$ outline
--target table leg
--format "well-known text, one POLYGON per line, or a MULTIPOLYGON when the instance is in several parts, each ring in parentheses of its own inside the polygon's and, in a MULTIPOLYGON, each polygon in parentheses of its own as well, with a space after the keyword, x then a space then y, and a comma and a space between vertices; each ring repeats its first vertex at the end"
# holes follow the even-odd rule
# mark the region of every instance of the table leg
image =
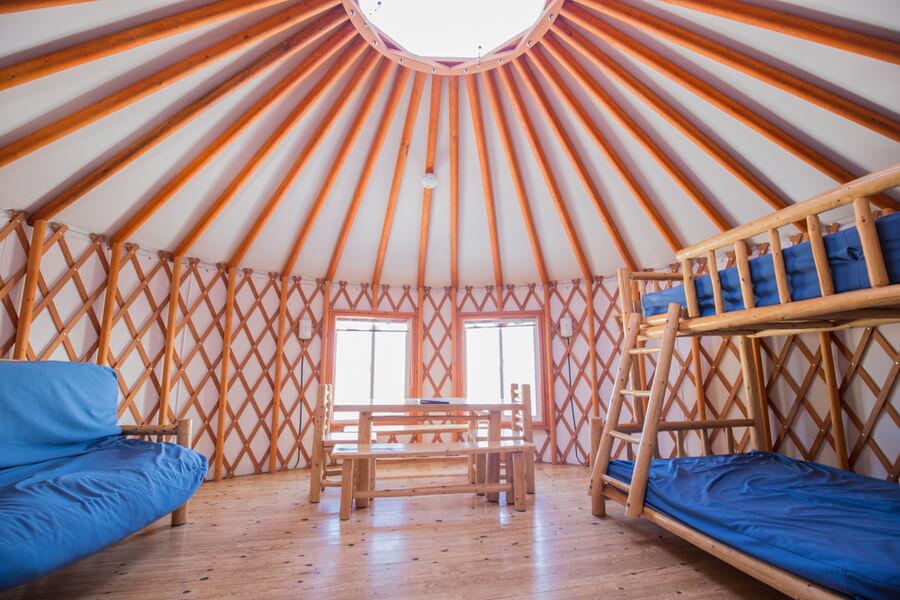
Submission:
MULTIPOLYGON (((487 483, 499 483, 500 477, 500 453, 490 453, 487 459, 487 472, 486 477, 487 483)), ((501 435, 501 411, 491 411, 489 418, 488 440, 492 442, 499 442, 501 435)), ((486 495, 488 500, 492 502, 499 502, 499 492, 491 492, 486 495)))
MULTIPOLYGON (((371 440, 372 416, 370 413, 360 413, 358 421, 358 445, 369 444, 371 440)), ((370 473, 368 460, 358 460, 356 467, 356 473, 357 489, 361 491, 368 491, 370 488, 370 473)), ((360 498, 356 500, 356 508, 363 508, 368 506, 369 498, 360 498)))
POLYGON ((520 512, 526 510, 526 492, 527 484, 525 474, 525 466, 524 461, 528 453, 522 452, 507 454, 513 460, 514 480, 515 481, 513 490, 515 505, 515 510, 520 512))

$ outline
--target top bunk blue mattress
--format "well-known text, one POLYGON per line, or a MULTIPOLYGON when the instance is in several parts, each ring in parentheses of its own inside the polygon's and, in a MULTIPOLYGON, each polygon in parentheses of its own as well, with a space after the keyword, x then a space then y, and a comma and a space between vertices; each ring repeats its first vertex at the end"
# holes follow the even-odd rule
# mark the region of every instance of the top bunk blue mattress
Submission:
MULTIPOLYGON (((825 587, 856 598, 884 599, 895 598, 900 587, 900 487, 894 482, 873 479, 819 464, 794 460, 776 453, 754 452, 743 454, 653 461, 645 499, 646 505, 731 547, 825 587)), ((633 463, 618 460, 611 462, 608 473, 621 481, 630 482, 633 463)))
MULTIPOLYGON (((852 291, 870 287, 868 275, 857 229, 853 227, 823 237, 836 293, 852 291)), ((810 244, 806 242, 782 250, 792 300, 799 301, 821 296, 810 244)), ((900 283, 900 212, 877 219, 876 226, 887 269, 889 279, 892 284, 900 283)), ((780 304, 775 278, 772 255, 765 255, 749 260, 754 297, 757 307, 780 304)), ((687 307, 683 285, 642 295, 642 306, 646 316, 665 313, 672 302, 687 307)), ((737 268, 732 267, 719 271, 725 312, 744 310, 737 268)), ((711 278, 706 275, 695 279, 701 317, 716 314, 711 278)))

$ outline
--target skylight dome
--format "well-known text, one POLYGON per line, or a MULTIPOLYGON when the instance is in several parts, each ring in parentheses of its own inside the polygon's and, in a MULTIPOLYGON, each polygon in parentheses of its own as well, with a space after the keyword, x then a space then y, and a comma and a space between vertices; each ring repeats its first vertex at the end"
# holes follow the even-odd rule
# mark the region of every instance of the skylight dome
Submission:
POLYGON ((431 73, 458 74, 477 72, 496 67, 504 61, 513 59, 539 40, 556 16, 561 0, 419 0, 342 0, 354 23, 371 45, 385 55, 406 66, 431 73))

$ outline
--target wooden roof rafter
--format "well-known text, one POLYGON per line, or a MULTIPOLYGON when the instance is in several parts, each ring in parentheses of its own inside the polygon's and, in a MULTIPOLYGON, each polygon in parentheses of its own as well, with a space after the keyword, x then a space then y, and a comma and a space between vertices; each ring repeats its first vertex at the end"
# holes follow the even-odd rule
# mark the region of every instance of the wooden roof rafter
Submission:
POLYGON ((357 184, 349 205, 340 231, 334 247, 325 278, 326 281, 332 281, 334 277, 351 231, 375 165, 385 141, 390 127, 398 111, 400 103, 409 75, 409 69, 398 69, 383 112, 374 137, 366 156, 366 161, 359 175, 357 184))
POLYGON ((425 75, 419 72, 415 75, 408 103, 405 120, 394 166, 391 187, 389 192, 381 234, 371 281, 373 289, 380 286, 384 263, 392 229, 395 210, 400 190, 414 130, 417 121, 419 106, 425 82, 425 75))
POLYGON ((485 207, 488 224, 490 245, 494 274, 495 288, 498 299, 498 306, 502 305, 503 279, 502 266, 492 178, 487 144, 485 135, 483 115, 477 81, 474 75, 465 76, 467 92, 479 161, 485 207))
POLYGON ((362 103, 348 129, 340 148, 335 155, 328 172, 315 199, 309 208, 288 256, 281 271, 283 275, 289 275, 293 270, 311 231, 322 210, 341 171, 369 115, 374 107, 375 100, 379 97, 397 66, 370 51, 367 57, 372 56, 373 66, 379 64, 374 79, 367 88, 362 103))
MULTIPOLYGON (((576 7, 569 7, 568 15, 577 16, 574 20, 602 39, 656 70, 753 130, 812 166, 839 183, 844 183, 858 177, 812 148, 782 128, 741 103, 730 95, 718 90, 711 84, 693 75, 660 54, 641 44, 620 30, 576 7)), ((875 200, 880 206, 898 208, 893 200, 882 194, 875 200)))
MULTIPOLYGON (((254 25, 194 53, 135 82, 48 124, 0 148, 0 166, 4 166, 88 125, 130 105, 162 88, 178 81, 205 66, 290 27, 321 11, 312 11, 305 3, 292 6, 254 25)), ((324 4, 326 0, 321 0, 314 7, 324 4)))
MULTIPOLYGON (((561 97, 602 151, 620 178, 629 190, 666 243, 674 252, 683 247, 682 242, 671 229, 651 199, 620 155, 589 115, 574 93, 554 69, 542 69, 542 73, 557 95, 561 97)), ((585 74, 578 75, 583 69, 578 63, 562 63, 563 68, 572 73, 579 81, 593 83, 587 90, 593 92, 598 86, 594 80, 585 74)), ((549 44, 553 35, 546 37, 543 43, 545 47, 550 48, 549 44)), ((540 68, 541 63, 537 62, 540 68)))
MULTIPOLYGON (((218 1, 144 23, 4 67, 0 69, 0 91, 79 65, 206 25, 235 17, 278 4, 284 0, 218 0, 218 1)), ((304 9, 309 17, 316 13, 310 7, 316 7, 320 12, 337 4, 338 0, 300 0, 296 6, 304 9)))
MULTIPOLYGON (((110 239, 114 242, 126 241, 158 211, 182 187, 226 146, 253 123, 275 102, 297 86, 300 82, 340 49, 353 34, 343 36, 337 35, 331 37, 318 47, 297 66, 236 119, 202 151, 174 176, 127 221, 110 239)), ((351 42, 348 48, 344 51, 343 58, 349 62, 365 48, 363 44, 351 42)))
POLYGON ((575 0, 579 3, 612 17, 692 50, 766 83, 821 107, 896 141, 900 141, 900 123, 891 117, 866 107, 855 101, 824 89, 765 62, 716 42, 710 39, 617 0, 575 0))
POLYGON ((752 171, 688 118, 682 114, 652 89, 615 61, 567 23, 561 22, 559 30, 564 33, 567 42, 582 53, 582 55, 630 90, 674 127, 704 151, 763 200, 766 204, 775 209, 782 209, 790 203, 752 171))
MULTIPOLYGON (((344 20, 339 13, 329 12, 300 30, 289 38, 276 45, 251 63, 177 112, 79 179, 57 195, 50 198, 33 213, 31 220, 50 219, 72 205, 109 178, 187 124, 208 108, 255 77, 318 40, 331 31, 344 20)), ((348 23, 334 35, 344 35, 348 36, 352 28, 348 23)))
POLYGON ((19 12, 42 9, 72 4, 91 2, 96 0, 0 0, 0 14, 19 12))
MULTIPOLYGON (((443 78, 438 75, 431 75, 431 84, 428 129, 426 147, 425 173, 433 173, 435 166, 439 124, 441 107, 443 78)), ((426 271, 433 190, 423 186, 422 205, 419 239, 419 250, 417 268, 417 288, 424 288, 426 271)))
POLYGON ((705 0, 662 0, 667 3, 729 19, 831 47, 896 64, 900 64, 900 43, 890 39, 833 25, 822 21, 791 14, 784 11, 759 6, 736 0, 719 0, 712 2, 705 0))

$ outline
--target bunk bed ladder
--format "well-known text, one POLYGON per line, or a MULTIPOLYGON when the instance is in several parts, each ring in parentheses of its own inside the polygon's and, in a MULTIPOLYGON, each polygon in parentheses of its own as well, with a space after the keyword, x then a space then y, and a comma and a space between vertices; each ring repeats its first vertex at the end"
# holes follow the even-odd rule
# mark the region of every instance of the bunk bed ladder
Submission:
POLYGON ((611 486, 627 494, 625 512, 627 517, 636 518, 641 516, 651 461, 656 451, 658 426, 660 418, 681 315, 681 307, 676 304, 669 304, 666 324, 660 346, 655 348, 638 347, 641 319, 639 313, 626 314, 626 329, 622 352, 614 387, 593 465, 590 491, 592 495, 598 494, 602 486, 611 486), (606 474, 616 439, 638 447, 630 485, 606 474), (638 389, 638 382, 632 382, 632 389, 626 388, 634 356, 652 352, 658 353, 656 367, 649 391, 638 389), (642 402, 644 397, 649 399, 640 436, 618 430, 621 413, 625 396, 631 397, 633 403, 642 402))

